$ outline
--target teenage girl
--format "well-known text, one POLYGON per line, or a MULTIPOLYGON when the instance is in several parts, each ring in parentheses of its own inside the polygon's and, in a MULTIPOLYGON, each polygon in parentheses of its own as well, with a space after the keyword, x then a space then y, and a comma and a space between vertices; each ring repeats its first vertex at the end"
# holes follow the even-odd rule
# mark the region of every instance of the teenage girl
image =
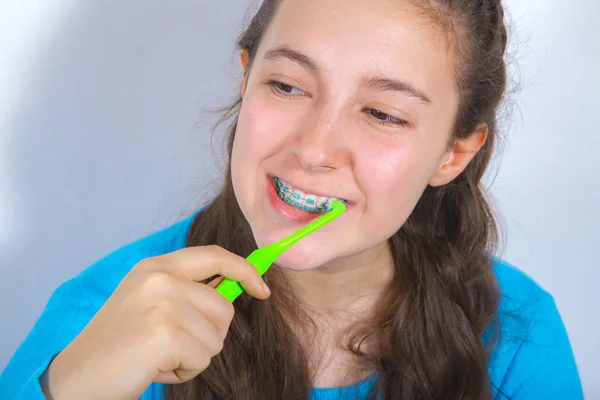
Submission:
POLYGON ((159 400, 230 399, 238 400, 349 399, 423 400, 492 399, 582 399, 582 392, 570 344, 552 296, 517 269, 494 257, 498 231, 481 182, 498 139, 496 112, 506 88, 504 55, 507 39, 501 2, 494 0, 266 0, 238 41, 243 78, 239 98, 225 114, 230 122, 226 173, 221 187, 208 206, 178 224, 118 250, 56 289, 45 311, 0 378, 0 399, 101 400, 128 399, 159 400), (295 245, 262 277, 244 258, 253 250, 288 236, 327 210, 332 199, 346 200, 346 212, 338 219, 295 245), (231 304, 215 288, 224 277, 241 282, 247 292, 231 304), (295 193, 300 209, 284 201, 295 193))

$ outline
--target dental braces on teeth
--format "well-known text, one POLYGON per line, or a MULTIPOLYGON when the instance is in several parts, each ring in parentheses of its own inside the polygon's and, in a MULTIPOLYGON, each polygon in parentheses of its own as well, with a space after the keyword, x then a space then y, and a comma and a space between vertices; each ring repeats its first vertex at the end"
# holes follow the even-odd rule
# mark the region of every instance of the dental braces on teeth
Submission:
MULTIPOLYGON (((291 186, 277 177, 275 177, 276 190, 279 197, 288 204, 307 212, 314 213, 326 213, 331 211, 331 203, 335 198, 324 197, 307 194, 297 189, 295 189, 291 186)), ((347 204, 347 200, 336 199, 346 204, 347 204)))

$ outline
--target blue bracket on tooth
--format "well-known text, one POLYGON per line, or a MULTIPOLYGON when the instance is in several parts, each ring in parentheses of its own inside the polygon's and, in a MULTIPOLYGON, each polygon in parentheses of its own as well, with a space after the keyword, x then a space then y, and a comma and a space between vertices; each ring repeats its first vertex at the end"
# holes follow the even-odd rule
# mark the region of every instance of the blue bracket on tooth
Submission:
MULTIPOLYGON (((294 207, 303 209, 305 211, 326 213, 328 210, 327 206, 327 202, 322 202, 320 205, 316 206, 322 209, 320 210, 315 207, 310 208, 306 206, 302 206, 297 202, 292 202, 291 199, 284 197, 284 193, 289 193, 289 188, 284 186, 279 178, 275 177, 276 184, 283 191, 279 195, 286 203, 294 206, 294 207)), ((315 201, 311 199, 306 199, 304 203, 311 205, 315 205, 315 201)), ((301 196, 296 193, 292 193, 292 197, 296 200, 301 200, 301 196)), ((347 204, 347 200, 339 200, 346 204, 347 204)))

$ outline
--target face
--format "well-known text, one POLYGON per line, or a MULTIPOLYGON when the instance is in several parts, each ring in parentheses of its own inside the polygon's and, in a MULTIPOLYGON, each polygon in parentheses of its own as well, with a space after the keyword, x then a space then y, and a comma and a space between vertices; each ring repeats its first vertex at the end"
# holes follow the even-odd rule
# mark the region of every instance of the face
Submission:
POLYGON ((319 215, 320 204, 332 198, 347 200, 347 210, 340 218, 297 243, 277 261, 278 266, 298 270, 308 270, 345 260, 352 260, 382 249, 387 241, 405 222, 425 189, 448 159, 448 144, 458 103, 452 60, 438 29, 419 16, 418 11, 402 1, 376 0, 332 0, 324 1, 284 0, 265 35, 247 76, 232 157, 232 177, 235 194, 259 246, 265 246, 293 233, 319 215), (276 178, 280 179, 284 197, 302 208, 296 208, 280 198, 276 178))

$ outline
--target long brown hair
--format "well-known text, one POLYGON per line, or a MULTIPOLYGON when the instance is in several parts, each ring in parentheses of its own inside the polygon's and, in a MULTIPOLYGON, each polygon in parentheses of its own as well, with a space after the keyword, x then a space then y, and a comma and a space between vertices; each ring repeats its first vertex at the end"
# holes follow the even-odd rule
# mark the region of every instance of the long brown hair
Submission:
MULTIPOLYGON (((370 398, 401 399, 489 399, 492 395, 487 365, 497 331, 496 314, 500 296, 491 261, 497 245, 497 228, 481 182, 496 143, 497 129, 496 113, 506 87, 506 68, 504 57, 507 38, 502 5, 495 0, 419 0, 414 2, 424 16, 441 27, 457 57, 456 84, 461 98, 450 142, 465 138, 474 131, 478 123, 485 122, 488 127, 488 140, 461 175, 447 185, 427 188, 407 221, 388 241, 395 264, 395 272, 371 319, 356 327, 347 347, 359 364, 376 373, 377 379, 370 398), (367 351, 360 347, 367 340, 376 345, 367 351)), ((167 386, 167 398, 172 400, 211 399, 255 400, 260 399, 308 399, 312 386, 305 349, 284 316, 302 314, 278 268, 274 266, 264 277, 274 293, 268 301, 257 301, 244 294, 235 303, 236 313, 221 353, 213 358, 209 368, 189 383, 167 386)), ((187 246, 215 244, 245 257, 256 247, 251 230, 238 205, 232 187, 230 160, 242 98, 238 98, 225 112, 220 122, 230 121, 227 143, 228 162, 223 187, 208 207, 196 217, 188 235, 187 246)), ((248 50, 250 68, 265 30, 275 14, 281 0, 265 0, 238 42, 239 48, 248 50)))

